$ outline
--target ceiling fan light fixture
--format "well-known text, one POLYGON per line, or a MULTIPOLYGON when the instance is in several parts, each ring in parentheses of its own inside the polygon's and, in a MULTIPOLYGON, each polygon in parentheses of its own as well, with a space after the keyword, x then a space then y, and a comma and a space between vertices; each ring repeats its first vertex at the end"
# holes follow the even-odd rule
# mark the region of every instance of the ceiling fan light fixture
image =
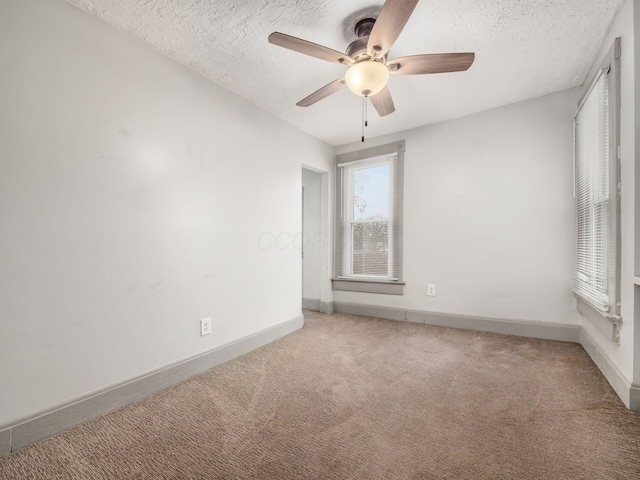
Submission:
POLYGON ((380 92, 385 86, 389 77, 389 69, 382 63, 370 60, 363 61, 351 66, 346 73, 345 77, 345 81, 349 89, 358 96, 372 96, 380 92))

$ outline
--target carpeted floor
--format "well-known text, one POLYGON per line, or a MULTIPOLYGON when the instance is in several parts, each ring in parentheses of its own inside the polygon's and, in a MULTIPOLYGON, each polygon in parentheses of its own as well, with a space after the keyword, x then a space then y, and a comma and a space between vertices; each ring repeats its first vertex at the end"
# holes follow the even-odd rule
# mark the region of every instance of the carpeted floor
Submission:
POLYGON ((579 345, 450 329, 337 314, 330 316, 306 312, 307 326, 292 335, 143 400, 0 459, 0 479, 244 479, 511 479, 640 479, 640 416, 627 411, 579 345))

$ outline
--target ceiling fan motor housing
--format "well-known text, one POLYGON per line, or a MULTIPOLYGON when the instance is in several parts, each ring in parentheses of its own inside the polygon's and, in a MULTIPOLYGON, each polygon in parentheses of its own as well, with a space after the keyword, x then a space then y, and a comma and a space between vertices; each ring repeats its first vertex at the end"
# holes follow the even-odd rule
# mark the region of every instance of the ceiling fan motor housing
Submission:
POLYGON ((357 62, 364 59, 368 58, 367 51, 368 37, 364 37, 356 40, 349 45, 346 50, 345 53, 355 61, 357 62))
MULTIPOLYGON (((357 62, 364 60, 367 60, 371 57, 367 54, 369 37, 375 23, 375 19, 369 18, 361 19, 355 26, 354 31, 358 38, 348 46, 345 53, 357 62)), ((386 56, 383 58, 375 59, 385 64, 386 56)))

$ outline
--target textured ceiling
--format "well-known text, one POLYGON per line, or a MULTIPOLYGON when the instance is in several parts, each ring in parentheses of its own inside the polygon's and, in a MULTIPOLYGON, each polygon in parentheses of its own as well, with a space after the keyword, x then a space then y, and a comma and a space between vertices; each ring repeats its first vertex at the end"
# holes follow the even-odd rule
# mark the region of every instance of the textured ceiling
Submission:
MULTIPOLYGON (((329 144, 338 145, 360 140, 362 99, 345 89, 309 107, 296 107, 296 102, 328 83, 344 75, 345 68, 269 44, 267 38, 272 31, 281 31, 341 51, 355 38, 353 27, 359 19, 378 14, 383 2, 330 0, 65 0, 112 25, 146 41, 170 57, 329 144)), ((467 72, 417 76, 392 76, 388 83, 396 108, 396 113, 380 118, 370 107, 368 138, 436 122, 543 95, 581 85, 616 11, 625 0, 421 0, 390 53, 389 58, 426 53, 476 52, 476 61, 467 72)))

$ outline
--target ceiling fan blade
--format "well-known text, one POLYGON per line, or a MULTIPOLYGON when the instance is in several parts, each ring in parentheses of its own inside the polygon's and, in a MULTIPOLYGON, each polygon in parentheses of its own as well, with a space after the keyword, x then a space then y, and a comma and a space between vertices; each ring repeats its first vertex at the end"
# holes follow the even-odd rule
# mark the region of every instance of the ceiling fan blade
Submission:
POLYGON ((375 54, 379 57, 384 56, 390 49, 400 34, 418 2, 418 0, 386 0, 371 32, 367 46, 368 54, 371 55, 375 54))
POLYGON ((386 63, 391 73, 401 75, 416 75, 465 71, 473 64, 475 57, 475 53, 448 53, 444 54, 427 54, 403 57, 392 60, 386 63))
POLYGON ((328 84, 316 91, 297 103, 296 105, 302 107, 307 107, 313 104, 338 91, 346 86, 344 78, 342 78, 328 84))
POLYGON ((353 63, 352 59, 348 56, 342 53, 314 43, 295 37, 278 32, 274 32, 267 37, 270 43, 307 55, 334 63, 349 65, 353 63))
POLYGON ((369 97, 374 107, 380 116, 385 116, 394 112, 395 108, 390 92, 386 85, 380 92, 373 96, 369 97))

